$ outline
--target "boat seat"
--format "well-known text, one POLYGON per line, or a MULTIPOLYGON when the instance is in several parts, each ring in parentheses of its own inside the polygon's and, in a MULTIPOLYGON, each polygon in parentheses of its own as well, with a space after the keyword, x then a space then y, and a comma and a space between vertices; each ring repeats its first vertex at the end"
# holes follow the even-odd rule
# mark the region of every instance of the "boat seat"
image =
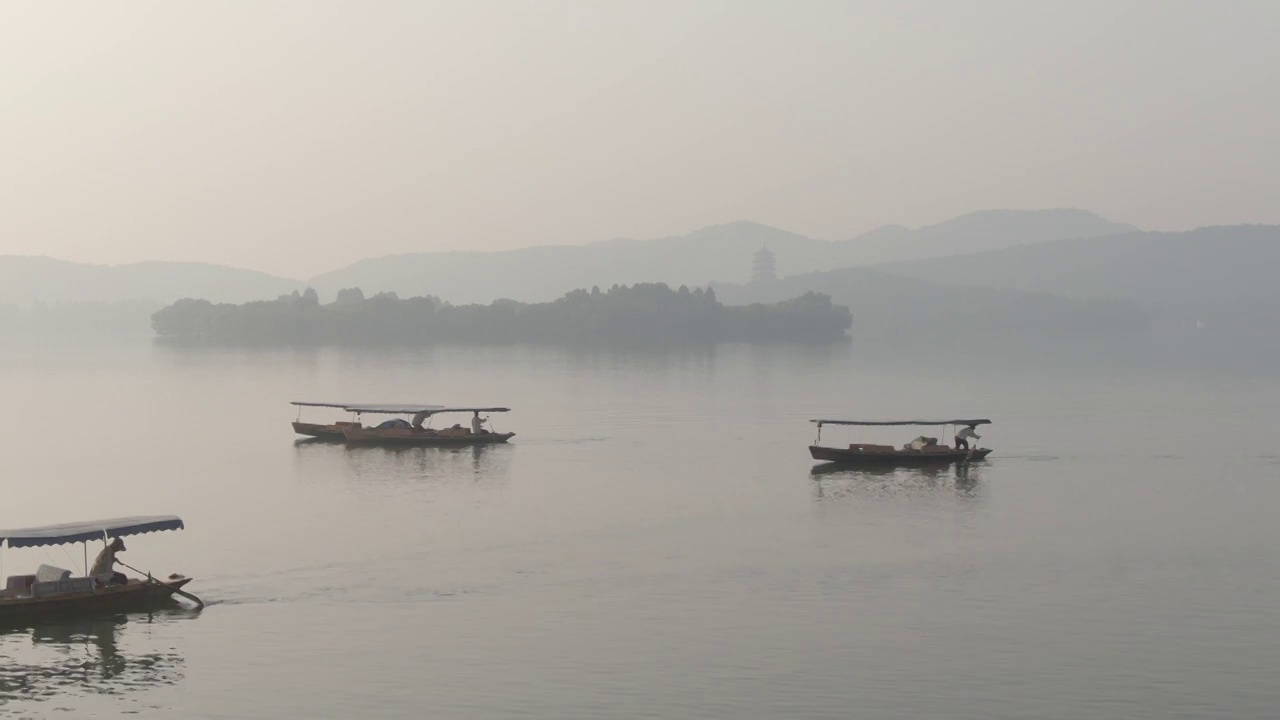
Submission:
POLYGON ((31 592, 32 598, 58 594, 60 592, 59 585, 59 581, 36 581, 31 587, 31 592))
POLYGON ((32 574, 30 575, 17 575, 8 577, 5 588, 6 592, 24 592, 30 588, 36 581, 36 575, 32 574))
POLYGON ((95 579, 91 577, 78 577, 72 578, 67 581, 70 585, 70 591, 74 592, 91 591, 95 588, 95 579))
POLYGON ((73 592, 93 591, 94 587, 94 579, 89 577, 82 577, 78 578, 70 578, 53 581, 36 581, 31 587, 32 597, 41 597, 73 592))

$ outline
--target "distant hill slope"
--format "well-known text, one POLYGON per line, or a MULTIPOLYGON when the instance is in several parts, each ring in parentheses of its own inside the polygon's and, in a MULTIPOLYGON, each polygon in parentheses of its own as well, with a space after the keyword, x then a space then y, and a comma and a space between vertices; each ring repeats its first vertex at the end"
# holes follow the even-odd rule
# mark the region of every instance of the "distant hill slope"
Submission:
POLYGON ((367 292, 393 291, 401 295, 433 295, 458 303, 487 302, 500 297, 532 302, 558 298, 565 288, 657 282, 679 285, 702 286, 712 282, 746 281, 750 274, 752 255, 764 244, 775 254, 779 275, 789 275, 884 261, 962 253, 1063 238, 1088 237, 1125 232, 1133 229, 1081 210, 1001 211, 972 213, 941 224, 913 230, 889 226, 846 241, 821 241, 758 223, 743 221, 707 227, 687 234, 651 240, 612 240, 581 246, 545 246, 502 252, 460 252, 408 254, 363 260, 348 267, 313 278, 310 284, 328 298, 344 287, 360 287, 367 292))
MULTIPOLYGON (((1040 211, 983 211, 915 230, 889 226, 846 241, 826 242, 754 222, 743 221, 707 227, 687 234, 649 240, 616 239, 579 246, 543 246, 503 252, 457 252, 408 254, 363 260, 345 268, 316 277, 310 283, 326 300, 345 287, 361 287, 367 294, 390 291, 405 296, 434 295, 455 303, 487 303, 502 297, 535 303, 556 299, 568 288, 663 282, 673 285, 705 286, 714 281, 744 281, 749 277, 753 254, 766 244, 775 255, 779 274, 790 275, 884 261, 962 253, 1054 239, 1092 237, 1131 229, 1081 210, 1044 210, 1040 211)), ((73 263, 44 257, 0 256, 0 303, 145 301, 164 304, 186 297, 236 303, 275 297, 302 288, 307 284, 258 272, 201 263, 152 262, 113 266, 73 263)))
POLYGON ((1243 225, 1208 227, 1186 232, 1137 232, 1099 238, 1055 241, 944 259, 931 259, 882 265, 879 269, 901 276, 953 285, 980 286, 1012 290, 1035 290, 1067 297, 1125 299, 1152 306, 1221 305, 1259 300, 1280 301, 1280 284, 1276 280, 1276 268, 1280 266, 1280 226, 1243 225))
POLYGON ((27 304, 36 301, 47 303, 140 301, 165 304, 184 297, 197 297, 219 302, 243 302, 251 300, 271 299, 302 287, 301 283, 258 272, 200 263, 151 262, 114 266, 75 263, 36 256, 0 256, 0 303, 27 304))
POLYGON ((1113 222, 1093 213, 1077 209, 1047 209, 1030 211, 1010 210, 989 210, 970 213, 942 223, 912 230, 898 225, 885 226, 841 243, 843 265, 861 265, 973 253, 1054 240, 1107 236, 1137 231, 1135 226, 1113 222))
POLYGON ((362 260, 346 268, 313 278, 310 283, 325 297, 332 297, 340 288, 361 287, 366 293, 395 292, 402 296, 433 295, 455 303, 486 303, 502 297, 527 302, 548 302, 561 296, 566 288, 657 282, 702 286, 719 276, 745 276, 749 273, 752 254, 764 244, 788 256, 806 257, 817 254, 826 243, 758 223, 738 222, 705 228, 685 235, 644 241, 617 239, 580 246, 541 246, 501 252, 456 252, 409 254, 362 260))
POLYGON ((1146 326, 1151 318, 1132 303, 1121 301, 1068 299, 1040 293, 982 288, 959 287, 897 276, 876 269, 855 267, 832 271, 791 276, 772 283, 715 286, 718 299, 727 304, 770 302, 808 292, 827 294, 835 303, 849 307, 853 315, 853 337, 857 340, 942 348, 986 346, 988 352, 1029 345, 1040 346, 1078 343, 1081 339, 1110 342, 1127 337, 1146 326))

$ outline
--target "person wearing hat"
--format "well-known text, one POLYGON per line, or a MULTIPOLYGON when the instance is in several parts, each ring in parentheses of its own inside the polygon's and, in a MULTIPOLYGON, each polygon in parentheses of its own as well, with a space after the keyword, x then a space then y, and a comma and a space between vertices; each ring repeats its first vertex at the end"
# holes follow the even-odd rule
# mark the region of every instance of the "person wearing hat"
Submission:
POLYGON ((115 571, 114 567, 117 562, 116 557, 116 552, 122 552, 126 550, 125 544, 121 538, 115 537, 97 556, 90 572, 90 576, 96 578, 101 585, 116 584, 127 584, 127 578, 124 574, 115 571))
POLYGON ((968 451, 970 448, 968 441, 969 438, 979 441, 980 437, 975 431, 975 426, 971 424, 959 430, 955 436, 955 445, 957 450, 962 449, 968 451))

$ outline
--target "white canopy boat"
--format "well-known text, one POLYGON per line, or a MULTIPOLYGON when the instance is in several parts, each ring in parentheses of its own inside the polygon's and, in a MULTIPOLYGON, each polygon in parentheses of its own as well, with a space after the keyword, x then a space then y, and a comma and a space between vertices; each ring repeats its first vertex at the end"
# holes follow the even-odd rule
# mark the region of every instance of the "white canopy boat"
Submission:
POLYGON ((181 589, 192 580, 176 573, 161 581, 147 572, 144 577, 124 578, 116 582, 88 576, 88 545, 90 541, 102 540, 109 543, 113 538, 185 528, 183 522, 178 516, 139 516, 6 530, 0 530, 0 549, 43 547, 74 543, 84 543, 85 576, 74 577, 71 571, 43 564, 35 574, 8 576, 4 590, 0 594, 0 625, 10 625, 17 621, 43 617, 69 617, 102 613, 143 611, 174 604, 172 595, 184 596, 203 608, 201 599, 181 589))

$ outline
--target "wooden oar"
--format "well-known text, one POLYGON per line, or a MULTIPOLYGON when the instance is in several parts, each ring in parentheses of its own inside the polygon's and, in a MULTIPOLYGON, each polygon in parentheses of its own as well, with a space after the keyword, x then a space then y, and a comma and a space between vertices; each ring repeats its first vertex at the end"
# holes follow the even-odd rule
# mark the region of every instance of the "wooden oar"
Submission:
POLYGON ((155 579, 149 572, 145 573, 117 559, 116 562, 140 574, 145 575, 148 581, 154 583, 161 585, 169 589, 173 592, 190 600, 197 604, 197 609, 202 609, 205 605, 201 599, 194 595, 170 584, 155 579))

